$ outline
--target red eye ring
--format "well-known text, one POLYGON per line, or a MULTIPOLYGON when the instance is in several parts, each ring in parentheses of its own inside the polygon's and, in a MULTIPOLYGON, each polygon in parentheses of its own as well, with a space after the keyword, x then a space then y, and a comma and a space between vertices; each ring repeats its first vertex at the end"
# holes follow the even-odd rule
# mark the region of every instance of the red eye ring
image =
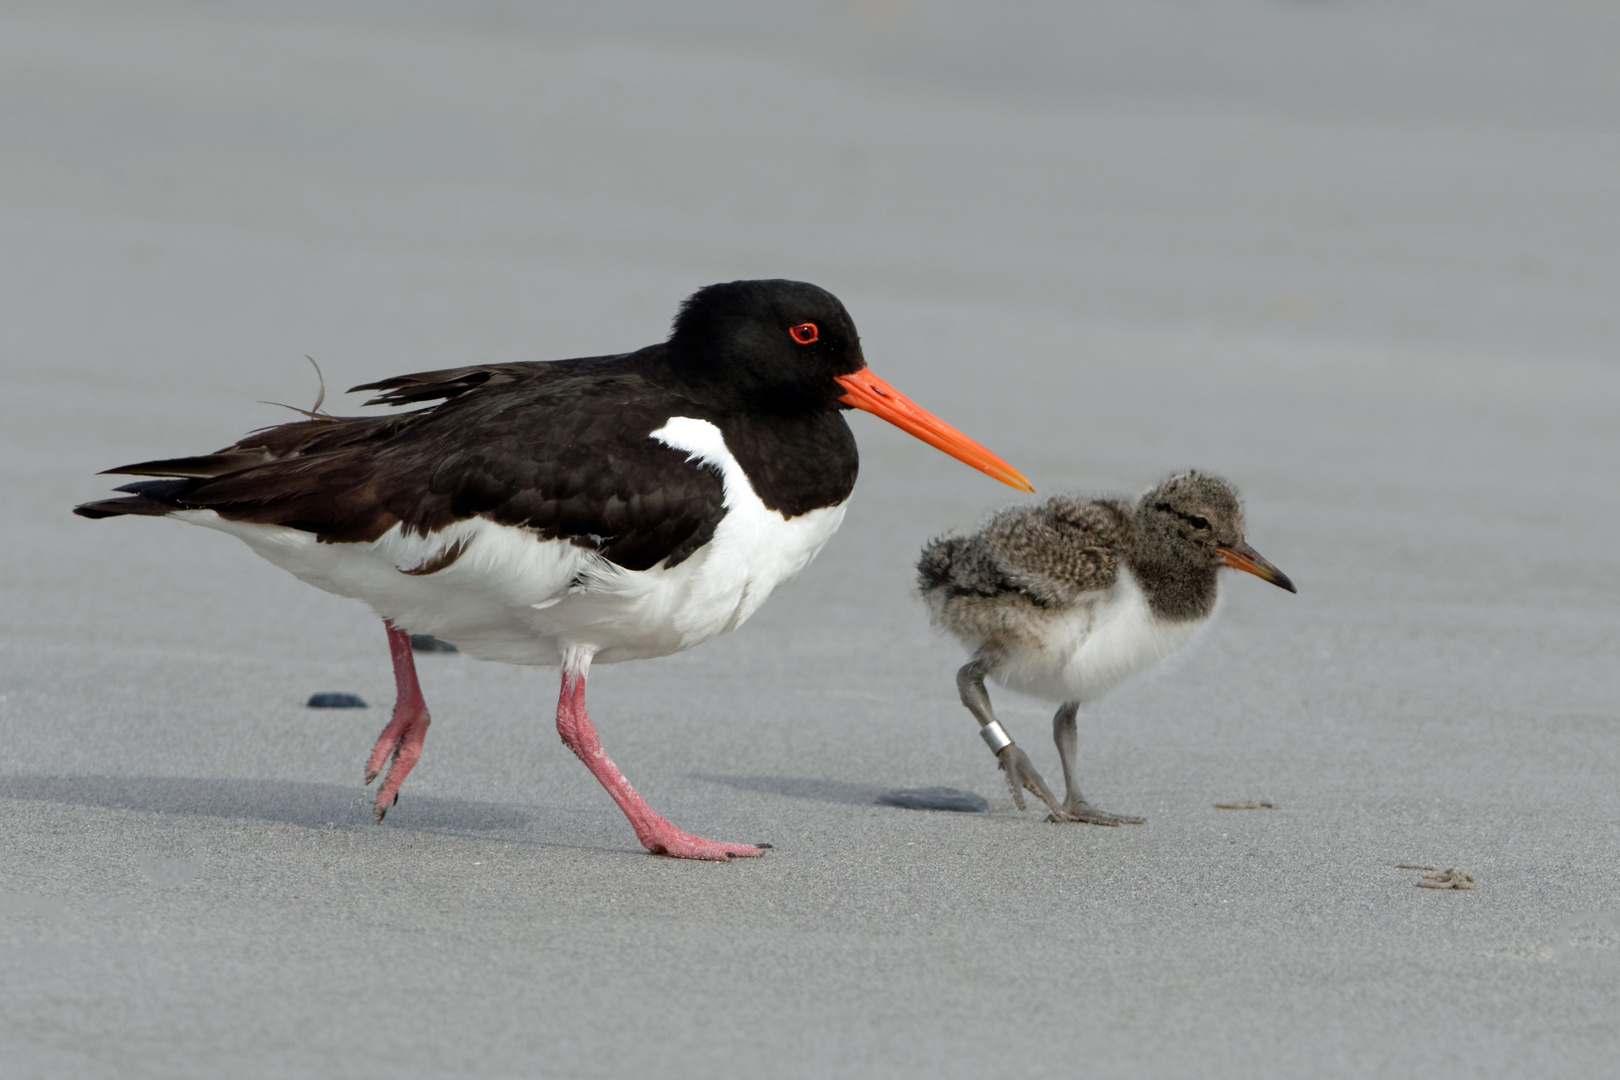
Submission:
POLYGON ((806 345, 816 342, 819 336, 819 331, 817 325, 811 322, 806 322, 789 328, 789 333, 794 341, 802 345, 806 345))

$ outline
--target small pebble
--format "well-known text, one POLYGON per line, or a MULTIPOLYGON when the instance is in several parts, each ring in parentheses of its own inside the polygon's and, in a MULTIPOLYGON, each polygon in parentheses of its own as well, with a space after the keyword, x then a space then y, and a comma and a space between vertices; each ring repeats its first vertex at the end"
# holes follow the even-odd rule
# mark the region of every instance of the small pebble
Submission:
POLYGON ((975 793, 951 788, 938 786, 915 789, 896 789, 880 795, 876 801, 881 804, 916 810, 935 810, 966 813, 985 813, 990 809, 987 800, 975 793))
POLYGON ((410 643, 413 652, 431 652, 454 653, 459 651, 456 646, 448 642, 441 640, 430 634, 411 634, 410 643))
POLYGON ((343 692, 319 692, 311 695, 306 704, 310 708, 367 708, 367 703, 356 694, 343 692))

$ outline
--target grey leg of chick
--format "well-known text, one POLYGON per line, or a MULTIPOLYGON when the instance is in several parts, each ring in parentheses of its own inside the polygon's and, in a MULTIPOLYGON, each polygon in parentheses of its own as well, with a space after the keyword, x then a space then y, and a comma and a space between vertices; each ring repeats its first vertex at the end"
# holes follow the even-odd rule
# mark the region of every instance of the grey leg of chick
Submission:
POLYGON ((1055 822, 1077 822, 1111 826, 1145 823, 1146 818, 1111 814, 1091 806, 1084 798, 1079 788, 1075 760, 1077 745, 1077 727, 1076 720, 1079 702, 1065 702, 1055 713, 1053 721, 1054 740, 1061 758, 1065 781, 1066 797, 1061 808, 1055 808, 1049 820, 1055 822))
MULTIPOLYGON (((1023 791, 1027 790, 1047 804, 1053 815, 1062 814, 1062 809, 1044 781, 1021 749, 1010 743, 997 752, 997 758, 1019 811, 1026 810, 1023 791)), ((977 656, 957 672, 957 683, 962 701, 983 727, 992 724, 1000 726, 994 715, 984 681, 991 665, 984 656, 977 656)))

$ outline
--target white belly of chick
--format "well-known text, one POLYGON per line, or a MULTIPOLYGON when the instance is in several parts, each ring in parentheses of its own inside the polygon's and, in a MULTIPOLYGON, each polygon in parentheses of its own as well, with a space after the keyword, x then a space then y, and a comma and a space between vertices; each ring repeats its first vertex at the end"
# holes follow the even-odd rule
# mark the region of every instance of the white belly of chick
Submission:
POLYGON ((1186 620, 1166 620, 1153 613, 1140 586, 1128 568, 1122 567, 1113 587, 1062 612, 1051 614, 1037 641, 1010 651, 990 677, 1007 688, 1052 701, 1092 702, 1122 682, 1185 646, 1210 619, 1206 617, 1186 620))
POLYGON ((313 534, 280 526, 227 521, 212 511, 179 511, 171 516, 235 534, 260 555, 317 588, 366 602, 378 615, 411 632, 435 634, 477 658, 520 664, 555 665, 568 645, 593 648, 596 664, 663 656, 689 648, 736 628, 781 584, 812 560, 843 521, 845 504, 819 509, 789 519, 763 505, 713 423, 676 417, 652 436, 721 473, 726 511, 709 542, 674 568, 660 564, 644 571, 627 570, 565 540, 542 540, 534 530, 473 517, 422 538, 397 526, 370 543, 320 544, 313 534), (428 566, 455 547, 460 551, 451 563, 426 575, 406 572, 428 566))

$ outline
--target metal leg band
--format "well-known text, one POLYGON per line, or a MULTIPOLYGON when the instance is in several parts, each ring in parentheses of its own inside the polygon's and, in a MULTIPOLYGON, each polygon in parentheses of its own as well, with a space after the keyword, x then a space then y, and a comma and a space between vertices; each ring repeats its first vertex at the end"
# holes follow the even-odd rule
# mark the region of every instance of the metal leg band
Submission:
POLYGON ((981 726, 980 734, 993 753, 998 754, 1007 747, 1014 745, 1013 741, 998 721, 993 720, 981 726))

